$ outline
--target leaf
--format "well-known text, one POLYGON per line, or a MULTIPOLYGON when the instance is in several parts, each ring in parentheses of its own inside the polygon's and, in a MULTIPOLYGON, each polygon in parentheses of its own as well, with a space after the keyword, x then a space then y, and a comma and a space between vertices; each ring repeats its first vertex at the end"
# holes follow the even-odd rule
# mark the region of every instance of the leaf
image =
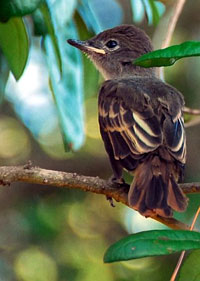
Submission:
POLYGON ((156 25, 159 21, 159 13, 157 9, 157 7, 154 1, 152 0, 142 0, 143 4, 144 5, 148 20, 148 23, 151 25, 152 24, 156 25))
POLYGON ((200 280, 200 250, 194 250, 196 251, 192 251, 192 252, 187 258, 181 268, 180 273, 178 280, 183 281, 188 281, 188 280, 192 281, 196 281, 200 280))
MULTIPOLYGON (((90 60, 84 55, 82 57, 83 61, 84 81, 83 80, 84 86, 84 95, 86 99, 95 95, 98 91, 99 73, 90 60)), ((93 35, 92 33, 88 31, 86 26, 82 19, 78 13, 75 13, 75 17, 76 25, 78 30, 79 36, 82 39, 80 40, 84 40, 92 37, 93 35)))
POLYGON ((113 0, 100 0, 102 1, 96 0, 89 0, 88 3, 89 6, 91 11, 93 14, 101 29, 102 30, 103 30, 114 27, 121 24, 122 22, 123 13, 121 8, 117 1, 113 0))
POLYGON ((120 5, 114 0, 82 0, 82 4, 78 6, 78 9, 79 13, 83 19, 89 29, 95 31, 93 32, 98 33, 104 30, 121 24, 122 23, 123 11, 120 5))
POLYGON ((44 41, 45 48, 47 55, 47 60, 49 67, 51 84, 58 113, 66 152, 71 149, 76 150, 80 148, 84 140, 84 123, 83 100, 83 72, 80 52, 76 49, 71 47, 66 41, 67 38, 78 38, 76 27, 72 20, 70 22, 64 29, 60 24, 59 19, 53 12, 53 5, 52 8, 51 15, 54 16, 54 26, 57 37, 58 46, 61 54, 61 59, 63 75, 60 76, 59 66, 56 60, 56 57, 51 38, 47 35, 44 41))
POLYGON ((6 22, 10 17, 21 17, 28 14, 32 13, 39 5, 42 1, 43 0, 1 0, 0 3, 0 21, 6 22))
POLYGON ((44 21, 46 25, 48 32, 49 36, 50 35, 56 58, 59 67, 60 75, 61 76, 62 74, 62 66, 60 50, 58 44, 58 42, 55 30, 55 24, 54 24, 50 10, 50 5, 49 5, 46 3, 45 3, 40 6, 40 10, 43 16, 44 21))
POLYGON ((134 234, 130 235, 120 240, 114 244, 109 247, 104 256, 104 262, 108 263, 116 261, 121 261, 151 256, 166 255, 180 251, 184 250, 195 249, 200 248, 200 233, 191 231, 169 230, 155 230, 151 231, 147 231, 134 234))
POLYGON ((133 17, 133 21, 136 23, 138 23, 142 21, 144 17, 144 6, 142 0, 131 0, 131 5, 133 17))
POLYGON ((49 66, 51 86, 58 113, 65 149, 66 151, 73 150, 78 150, 84 142, 84 121, 83 98, 83 72, 81 56, 80 52, 76 49, 67 44, 66 39, 71 38, 78 38, 76 27, 72 19, 67 23, 71 13, 71 17, 76 6, 74 4, 69 15, 66 12, 66 18, 64 21, 64 16, 60 17, 61 12, 68 8, 68 4, 65 0, 55 1, 47 0, 48 6, 50 12, 51 18, 60 54, 62 71, 62 75, 60 77, 60 67, 56 56, 55 49, 53 45, 52 38, 48 35, 45 37, 44 44, 47 55, 47 61, 49 66))
POLYGON ((0 104, 3 100, 3 98, 5 93, 5 89, 7 82, 9 74, 9 69, 8 64, 5 58, 2 54, 0 50, 0 104))
MULTIPOLYGON (((34 22, 34 30, 36 35, 46 35, 47 31, 47 27, 51 36, 56 38, 56 35, 54 29, 54 23, 52 23, 51 10, 53 13, 53 18, 55 15, 59 15, 59 22, 61 26, 63 26, 71 19, 77 4, 77 0, 73 0, 67 1, 61 0, 57 1, 51 0, 45 0, 45 4, 43 0, 43 3, 32 15, 34 22), (42 10, 44 14, 42 15, 42 10), (53 9, 50 8, 53 6, 53 9)), ((55 42, 57 41, 54 38, 55 42)))
POLYGON ((145 13, 146 13, 149 25, 153 25, 151 24, 157 25, 159 21, 165 10, 165 7, 161 2, 152 0, 131 0, 131 4, 133 16, 133 21, 136 22, 140 22, 143 20, 145 13))
POLYGON ((7 60, 9 66, 16 80, 18 80, 21 76, 24 70, 27 61, 29 50, 28 38, 27 33, 24 22, 23 22, 22 18, 11 18, 8 22, 4 23, 0 23, 0 49, 1 47, 3 53, 7 60))
POLYGON ((39 8, 37 10, 33 12, 31 16, 32 16, 33 23, 34 29, 33 27, 34 31, 34 35, 37 36, 45 36, 48 32, 47 26, 46 26, 42 12, 39 8))
POLYGON ((153 20, 153 25, 157 25, 160 19, 160 16, 158 8, 155 1, 153 0, 149 0, 149 3, 151 7, 152 13, 152 18, 153 16, 152 22, 153 20))
POLYGON ((146 54, 136 59, 133 63, 138 66, 147 67, 168 66, 172 65, 178 60, 185 57, 200 56, 200 42, 198 41, 187 41, 181 44, 168 47, 169 48, 161 49, 157 50, 146 54))

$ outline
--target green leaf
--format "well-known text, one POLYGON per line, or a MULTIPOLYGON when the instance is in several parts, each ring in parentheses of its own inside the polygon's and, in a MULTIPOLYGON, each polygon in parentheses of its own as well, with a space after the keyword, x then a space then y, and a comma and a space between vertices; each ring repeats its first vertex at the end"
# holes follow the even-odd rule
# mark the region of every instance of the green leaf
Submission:
POLYGON ((199 281, 200 279, 200 250, 194 250, 196 251, 192 251, 192 252, 187 258, 181 268, 180 273, 178 280, 181 281, 189 281, 187 280, 194 281, 199 281))
POLYGON ((93 32, 98 33, 104 30, 121 24, 122 22, 123 15, 123 11, 121 7, 117 1, 115 0, 82 0, 79 5, 78 7, 78 11, 84 21, 89 29, 95 31, 93 32))
POLYGON ((62 64, 60 50, 58 45, 58 41, 55 30, 55 22, 53 22, 52 12, 50 10, 49 4, 45 3, 40 6, 40 10, 43 16, 44 20, 45 23, 49 34, 51 38, 54 49, 55 54, 58 66, 59 66, 60 75, 62 75, 62 64))
POLYGON ((144 5, 148 20, 149 24, 151 24, 155 25, 159 22, 160 16, 159 17, 159 12, 155 3, 154 0, 142 0, 143 4, 144 5))
POLYGON ((2 102, 4 97, 5 91, 5 89, 7 82, 9 74, 9 69, 8 64, 5 58, 2 54, 0 50, 0 103, 2 102))
POLYGON ((168 47, 169 48, 161 49, 157 50, 146 54, 136 59, 133 63, 138 66, 147 67, 153 67, 168 66, 172 65, 178 60, 185 57, 200 56, 200 42, 198 41, 188 41, 181 44, 168 47))
POLYGON ((121 261, 151 256, 166 255, 179 251, 192 249, 196 249, 200 248, 200 233, 191 231, 181 230, 183 231, 175 230, 155 230, 151 231, 147 231, 134 234, 130 235, 120 240, 114 244, 109 247, 104 256, 104 262, 108 263, 116 261, 121 261))
POLYGON ((137 23, 142 21, 144 18, 145 13, 146 15, 148 20, 148 24, 150 25, 155 24, 153 25, 157 25, 159 21, 165 10, 165 6, 161 2, 153 0, 131 0, 131 5, 133 17, 133 21, 137 23))
POLYGON ((45 36, 48 32, 47 26, 46 26, 43 15, 40 9, 37 9, 37 10, 33 12, 31 16, 32 16, 34 28, 34 35, 37 36, 45 36))
POLYGON ((153 19, 153 25, 157 25, 160 19, 160 17, 158 9, 154 0, 149 0, 150 5, 151 7, 153 19))
POLYGON ((83 65, 84 79, 83 84, 84 82, 84 93, 85 99, 89 98, 96 95, 98 93, 99 83, 99 73, 89 59, 85 56, 83 56, 83 65))
POLYGON ((79 51, 75 48, 72 48, 66 41, 67 38, 78 38, 76 27, 73 21, 71 20, 64 30, 60 25, 60 22, 56 20, 57 18, 55 14, 54 20, 57 25, 55 25, 56 31, 63 30, 62 32, 56 32, 58 40, 58 46, 61 53, 63 74, 60 78, 59 66, 56 57, 51 38, 47 35, 44 40, 44 44, 47 56, 47 61, 49 66, 51 85, 52 90, 57 109, 63 137, 65 149, 67 151, 72 150, 78 150, 84 142, 84 122, 83 99, 83 73, 81 55, 79 51))
POLYGON ((138 23, 142 21, 144 17, 144 6, 142 0, 131 0, 131 5, 132 11, 133 21, 136 23, 138 23))
POLYGON ((0 21, 6 22, 10 17, 14 17, 23 16, 32 13, 39 5, 42 1, 43 0, 1 0, 0 3, 0 21))
MULTIPOLYGON (((85 55, 82 56, 83 62, 84 82, 84 95, 86 99, 93 96, 98 92, 99 83, 99 73, 91 62, 85 55)), ((86 40, 91 37, 95 35, 90 32, 89 32, 84 22, 78 13, 75 13, 75 20, 79 35, 79 36, 81 39, 82 40, 86 40)))
POLYGON ((83 98, 83 73, 81 56, 80 51, 66 43, 66 39, 71 38, 78 38, 76 26, 71 18, 76 7, 76 1, 69 1, 73 4, 70 9, 69 3, 63 0, 51 2, 50 0, 46 0, 48 5, 55 34, 60 54, 62 70, 63 75, 60 76, 60 67, 56 55, 51 36, 45 36, 44 44, 47 56, 47 61, 49 66, 49 70, 51 83, 51 87, 54 97, 61 127, 62 134, 66 151, 73 150, 78 150, 84 142, 84 121, 83 98))
POLYGON ((28 56, 29 48, 28 38, 26 28, 22 18, 11 18, 8 22, 4 23, 0 23, 0 49, 1 47, 3 53, 7 60, 9 66, 16 80, 18 80, 21 76, 24 70, 27 60, 28 56))

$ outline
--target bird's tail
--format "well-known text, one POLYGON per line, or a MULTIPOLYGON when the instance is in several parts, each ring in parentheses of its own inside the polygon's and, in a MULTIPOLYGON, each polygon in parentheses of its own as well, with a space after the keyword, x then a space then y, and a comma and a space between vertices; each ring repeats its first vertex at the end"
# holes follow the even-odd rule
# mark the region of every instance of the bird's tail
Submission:
POLYGON ((171 217, 173 214, 173 210, 181 212, 185 210, 187 206, 188 199, 183 193, 176 181, 178 173, 177 168, 175 170, 174 164, 160 159, 158 156, 152 155, 151 157, 142 163, 138 166, 135 172, 135 176, 130 188, 128 196, 129 204, 131 206, 145 216, 151 216, 157 214, 163 217, 171 217))

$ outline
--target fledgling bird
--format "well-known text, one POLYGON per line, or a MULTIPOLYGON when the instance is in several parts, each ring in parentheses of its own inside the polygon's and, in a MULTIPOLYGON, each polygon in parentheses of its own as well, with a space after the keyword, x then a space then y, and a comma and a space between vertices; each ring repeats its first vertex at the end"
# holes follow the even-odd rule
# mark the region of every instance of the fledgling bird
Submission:
POLYGON ((69 39, 68 43, 79 49, 88 56, 106 80, 100 89, 98 102, 100 131, 114 173, 113 180, 119 183, 123 183, 122 172, 124 168, 135 175, 128 193, 128 199, 129 205, 140 212, 143 216, 150 216, 159 215, 163 217, 171 217, 174 211, 184 211, 187 206, 187 199, 176 182, 182 180, 184 167, 186 159, 186 141, 182 111, 184 104, 183 96, 173 87, 163 82, 155 76, 155 70, 152 68, 144 68, 134 65, 133 61, 138 57, 153 50, 151 42, 145 32, 132 25, 122 25, 102 32, 96 36, 88 40, 84 41, 69 39))

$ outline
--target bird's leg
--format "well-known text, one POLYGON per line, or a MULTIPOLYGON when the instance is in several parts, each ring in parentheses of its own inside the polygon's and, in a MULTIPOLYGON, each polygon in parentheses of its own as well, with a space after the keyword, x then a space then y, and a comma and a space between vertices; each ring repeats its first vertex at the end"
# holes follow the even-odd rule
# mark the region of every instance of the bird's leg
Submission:
MULTIPOLYGON (((123 188, 126 193, 128 193, 128 192, 130 185, 126 184, 125 181, 122 176, 123 169, 119 162, 114 159, 111 155, 109 155, 111 166, 112 166, 113 174, 109 179, 109 181, 119 186, 119 188, 123 188)), ((106 196, 106 199, 111 203, 109 204, 113 207, 115 207, 114 203, 113 202, 113 198, 109 196, 106 196)))
POLYGON ((112 156, 113 155, 109 155, 109 157, 111 165, 113 171, 113 175, 110 177, 109 181, 112 181, 110 182, 115 183, 121 186, 121 184, 122 186, 125 182, 122 176, 123 170, 122 166, 120 165, 119 161, 115 160, 112 156))
POLYGON ((124 181, 123 177, 116 177, 116 176, 114 173, 109 179, 109 181, 118 185, 122 185, 125 183, 125 179, 124 181))
POLYGON ((109 179, 109 181, 119 186, 119 188, 124 188, 124 190, 127 194, 130 187, 130 185, 126 183, 123 177, 118 178, 117 179, 115 175, 112 175, 109 179))
POLYGON ((109 181, 119 186, 119 188, 124 188, 128 193, 128 191, 130 187, 130 185, 126 183, 122 175, 123 171, 123 169, 119 162, 119 161, 116 160, 111 157, 110 158, 110 162, 112 167, 113 173, 114 174, 110 177, 109 181))
POLYGON ((107 195, 106 194, 106 198, 109 202, 111 207, 115 207, 115 205, 113 201, 113 198, 107 195))

